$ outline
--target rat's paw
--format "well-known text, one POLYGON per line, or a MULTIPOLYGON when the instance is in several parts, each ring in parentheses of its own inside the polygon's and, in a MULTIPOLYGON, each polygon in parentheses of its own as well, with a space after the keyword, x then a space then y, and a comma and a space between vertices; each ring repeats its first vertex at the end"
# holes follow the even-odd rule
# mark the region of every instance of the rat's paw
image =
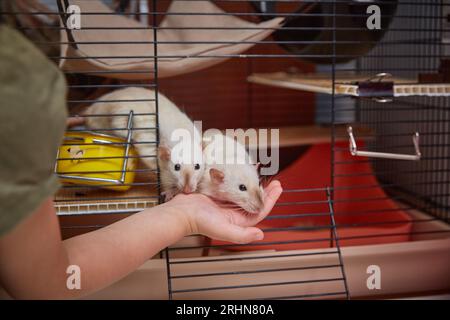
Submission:
POLYGON ((171 190, 167 190, 169 191, 165 191, 161 193, 161 194, 163 198, 163 202, 167 202, 171 200, 177 193, 178 192, 171 190))

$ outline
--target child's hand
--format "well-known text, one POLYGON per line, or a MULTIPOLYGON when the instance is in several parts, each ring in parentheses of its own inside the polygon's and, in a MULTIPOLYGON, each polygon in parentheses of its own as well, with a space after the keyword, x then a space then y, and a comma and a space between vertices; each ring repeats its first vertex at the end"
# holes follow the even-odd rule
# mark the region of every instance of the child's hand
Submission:
POLYGON ((214 239, 233 242, 234 243, 247 243, 258 240, 262 240, 264 236, 262 230, 253 226, 262 220, 269 214, 282 192, 282 188, 279 181, 272 181, 265 189, 264 209, 258 214, 250 214, 233 209, 221 206, 207 196, 200 194, 196 194, 188 195, 180 194, 166 204, 178 207, 185 217, 188 230, 187 234, 202 234, 214 239))

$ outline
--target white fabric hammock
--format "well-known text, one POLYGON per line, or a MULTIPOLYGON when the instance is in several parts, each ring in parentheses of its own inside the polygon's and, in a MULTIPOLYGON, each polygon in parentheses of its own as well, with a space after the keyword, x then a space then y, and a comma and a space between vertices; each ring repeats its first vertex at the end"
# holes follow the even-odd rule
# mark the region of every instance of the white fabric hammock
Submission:
MULTIPOLYGON (((181 15, 166 15, 159 27, 176 29, 157 29, 158 71, 158 77, 169 77, 197 71, 217 64, 227 59, 224 55, 234 55, 239 54, 252 47, 254 43, 239 43, 243 41, 259 41, 265 38, 281 26, 284 18, 277 18, 257 24, 248 22, 231 15, 222 15, 226 13, 209 1, 172 1, 167 13, 199 13, 204 15, 191 14, 181 15), (228 42, 233 43, 204 43, 213 41, 228 42), (248 28, 244 29, 223 30, 223 28, 248 28), (220 58, 214 57, 202 57, 198 56, 221 56, 220 58), (210 29, 188 29, 197 27, 210 29), (169 44, 163 42, 174 42, 169 44)), ((133 80, 153 79, 154 72, 133 72, 154 70, 154 46, 152 42, 154 38, 154 30, 139 22, 121 15, 112 14, 100 15, 93 14, 81 16, 81 30, 71 30, 74 39, 77 43, 78 49, 68 45, 61 45, 61 56, 70 59, 61 59, 61 67, 65 70, 74 72, 89 73, 100 71, 99 76, 133 80), (88 28, 127 28, 127 30, 121 29, 90 29, 88 28), (128 44, 121 44, 117 42, 128 42, 128 44)), ((94 0, 85 1, 81 0, 69 0, 70 4, 78 5, 83 13, 114 13, 111 9, 100 1, 94 0)), ((67 33, 63 28, 61 36, 62 42, 67 42, 67 33)))

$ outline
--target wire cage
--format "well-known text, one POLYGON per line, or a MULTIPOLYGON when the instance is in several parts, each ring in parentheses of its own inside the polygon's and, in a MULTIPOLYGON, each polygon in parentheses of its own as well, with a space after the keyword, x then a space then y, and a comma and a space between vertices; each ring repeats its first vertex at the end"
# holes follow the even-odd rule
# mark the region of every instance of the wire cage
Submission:
POLYGON ((162 201, 156 147, 159 143, 159 92, 166 94, 194 120, 202 120, 205 128, 280 128, 280 172, 274 176, 282 182, 284 192, 272 213, 259 225, 265 232, 265 240, 245 245, 211 240, 200 236, 191 236, 166 249, 141 268, 141 281, 122 279, 122 292, 108 291, 95 297, 195 299, 337 299, 444 291, 450 289, 449 190, 450 85, 449 26, 450 3, 442 0, 423 1, 393 0, 374 1, 182 0, 119 1, 83 0, 34 1, 18 1, 4 12, 14 18, 16 25, 59 65, 66 75, 69 89, 68 112, 96 125, 69 127, 56 160, 55 170, 65 184, 54 198, 65 238, 97 229, 162 201), (109 113, 101 104, 118 103, 149 106, 148 112, 109 113), (131 87, 146 88, 151 96, 117 99, 107 93, 131 87), (373 290, 367 283, 370 267, 376 265, 383 273, 383 288, 373 290), (152 141, 136 140, 137 132, 148 132, 152 141), (113 127, 107 123, 114 118, 121 119, 121 126, 113 127), (154 159, 157 169, 146 166, 143 159, 154 159), (73 27, 77 7, 81 25, 73 27), (138 145, 147 145, 150 152, 143 154, 138 145), (39 32, 47 35, 44 39, 33 36, 39 32), (99 112, 86 113, 94 105, 99 112))

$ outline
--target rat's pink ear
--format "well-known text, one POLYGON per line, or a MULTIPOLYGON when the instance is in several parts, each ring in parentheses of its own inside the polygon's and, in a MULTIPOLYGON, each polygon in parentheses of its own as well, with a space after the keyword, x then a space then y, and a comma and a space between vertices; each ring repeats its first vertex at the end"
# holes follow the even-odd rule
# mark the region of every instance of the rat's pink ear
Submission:
POLYGON ((224 179, 224 173, 221 171, 217 169, 211 168, 209 171, 210 176, 212 181, 216 183, 222 183, 224 179))
POLYGON ((169 161, 170 159, 170 149, 166 147, 162 146, 161 145, 158 149, 158 153, 159 159, 165 161, 169 161))
POLYGON ((259 171, 260 167, 261 167, 261 163, 259 162, 258 162, 255 164, 254 165, 257 171, 259 171))

